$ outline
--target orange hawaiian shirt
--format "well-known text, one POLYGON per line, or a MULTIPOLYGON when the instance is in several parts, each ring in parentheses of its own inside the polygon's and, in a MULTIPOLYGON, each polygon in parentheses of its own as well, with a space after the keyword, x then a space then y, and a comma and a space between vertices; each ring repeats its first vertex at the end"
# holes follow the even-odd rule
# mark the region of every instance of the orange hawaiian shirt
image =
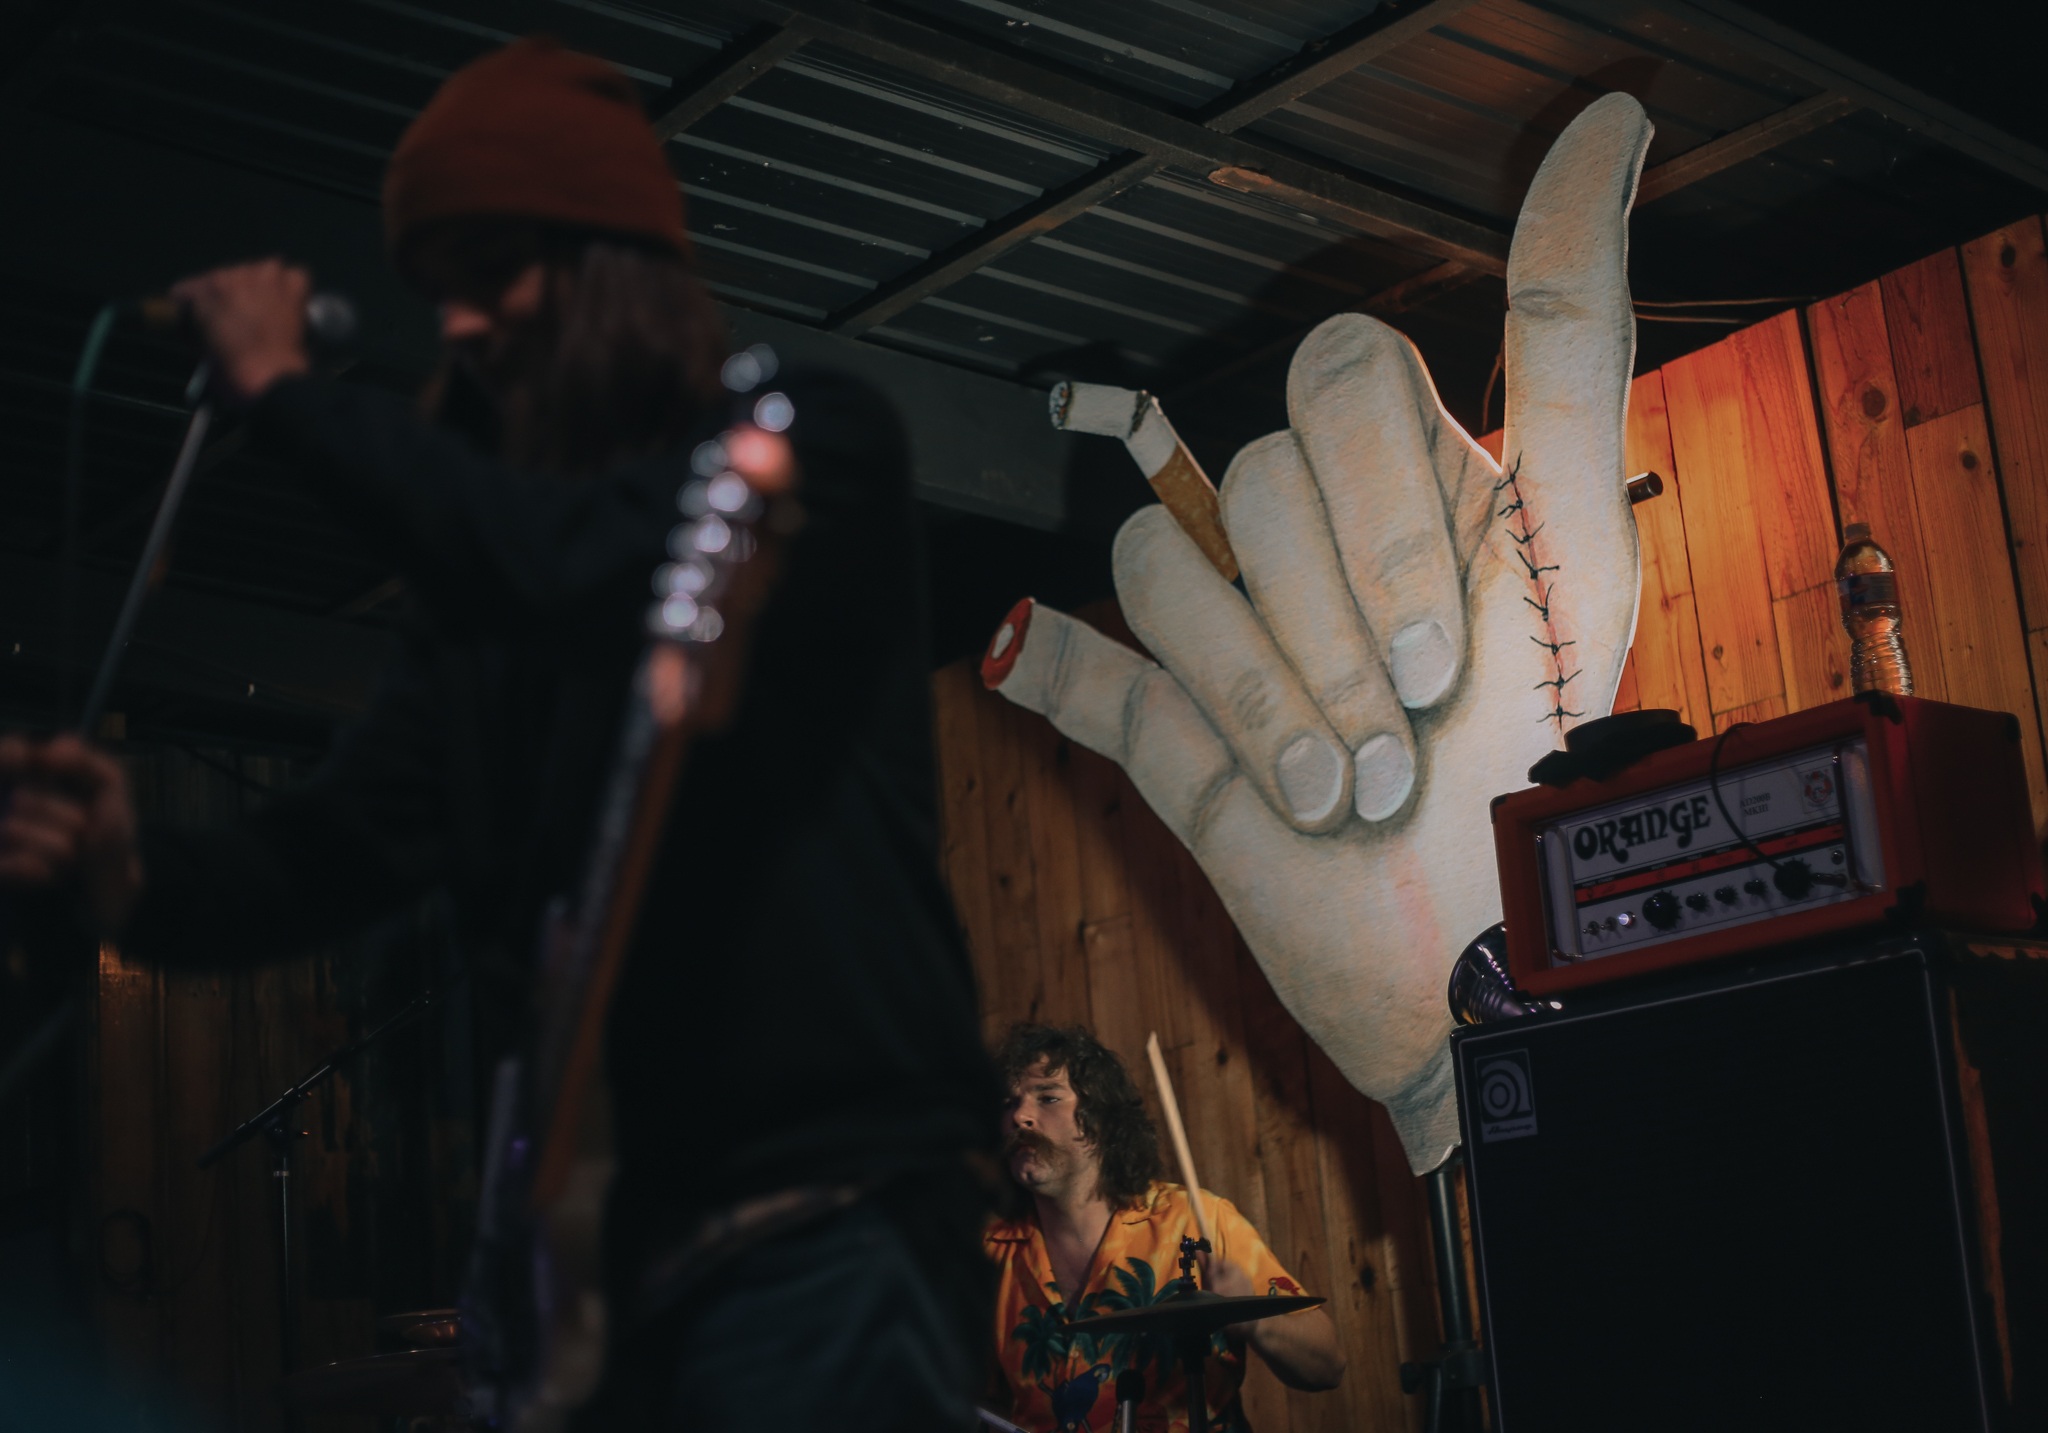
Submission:
MULTIPOLYGON (((995 1332, 1000 1366, 1013 1398, 1011 1420, 1034 1433, 1107 1433, 1114 1425, 1116 1375, 1136 1367, 1146 1379, 1146 1395, 1135 1420, 1142 1433, 1186 1433, 1186 1380, 1169 1339, 1156 1335, 1093 1335, 1068 1329, 1068 1320, 1148 1305, 1181 1288, 1180 1240, 1200 1235, 1183 1185, 1155 1181, 1138 1205, 1115 1211, 1090 1267, 1086 1287, 1070 1300, 1058 1286, 1036 1217, 992 1223, 984 1235, 985 1248, 1000 1270, 995 1332)), ((1302 1292, 1247 1220, 1229 1202, 1204 1191, 1221 1256, 1242 1267, 1267 1294, 1294 1295, 1302 1292)), ((1238 1395, 1246 1373, 1244 1341, 1216 1334, 1204 1368, 1210 1428, 1218 1433, 1248 1433, 1238 1395)))

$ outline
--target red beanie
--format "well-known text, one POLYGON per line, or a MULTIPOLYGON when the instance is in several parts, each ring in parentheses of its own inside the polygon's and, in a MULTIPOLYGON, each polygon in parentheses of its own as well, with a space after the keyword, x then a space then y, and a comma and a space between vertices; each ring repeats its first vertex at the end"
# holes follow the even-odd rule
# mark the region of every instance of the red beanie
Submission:
POLYGON ((483 57, 452 75, 400 138, 384 179, 384 216, 388 246, 396 255, 419 226, 439 220, 481 217, 532 219, 640 236, 687 256, 681 193, 629 80, 605 61, 565 50, 554 39, 529 36, 483 57))

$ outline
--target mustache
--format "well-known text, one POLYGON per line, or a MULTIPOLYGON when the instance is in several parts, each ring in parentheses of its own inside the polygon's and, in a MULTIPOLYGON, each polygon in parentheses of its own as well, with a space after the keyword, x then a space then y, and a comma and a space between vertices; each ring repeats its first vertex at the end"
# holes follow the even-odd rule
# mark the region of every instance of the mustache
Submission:
POLYGON ((1050 1141, 1034 1131, 1020 1128, 1006 1139, 1001 1150, 1001 1157, 1006 1160, 1015 1153, 1028 1150, 1035 1153, 1044 1154, 1050 1152, 1052 1148, 1050 1141))

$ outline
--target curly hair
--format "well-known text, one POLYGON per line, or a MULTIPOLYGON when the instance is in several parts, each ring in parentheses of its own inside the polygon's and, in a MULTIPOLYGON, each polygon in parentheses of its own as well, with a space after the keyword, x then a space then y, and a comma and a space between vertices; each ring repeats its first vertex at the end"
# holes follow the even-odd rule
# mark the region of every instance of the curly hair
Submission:
POLYGON ((1162 1171, 1157 1129, 1122 1061, 1083 1027, 1018 1023, 1010 1028, 995 1058, 1006 1086, 1014 1087, 1043 1061, 1047 1074, 1064 1073, 1075 1095, 1077 1127, 1098 1156, 1100 1191, 1113 1207, 1136 1205, 1162 1171))

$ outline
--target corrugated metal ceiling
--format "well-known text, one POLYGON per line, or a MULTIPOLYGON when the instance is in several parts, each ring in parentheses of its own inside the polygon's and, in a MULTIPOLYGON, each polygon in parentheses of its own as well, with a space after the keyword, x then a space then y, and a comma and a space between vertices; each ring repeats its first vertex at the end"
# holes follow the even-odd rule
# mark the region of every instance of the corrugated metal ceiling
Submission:
MULTIPOLYGON (((167 0, 132 8, 65 61, 68 83, 46 90, 45 107, 371 199, 395 137, 449 71, 514 34, 542 29, 606 57, 635 77, 656 112, 760 22, 753 13, 716 4, 661 7, 592 0, 322 0, 167 0)), ((727 299, 817 323, 1102 166, 1116 148, 955 87, 945 87, 815 42, 725 100, 670 145, 708 280, 727 299)), ((1817 85, 1635 0, 1482 0, 1252 124, 1246 138, 1336 166, 1504 232, 1548 143, 1583 105, 1612 88, 1637 94, 1658 124, 1652 166, 1819 93, 1817 85)), ((1013 249, 887 320, 869 336, 946 360, 1012 374, 1036 372, 1065 350, 1104 345, 1153 376, 1244 352, 1432 266, 1436 259, 1321 216, 1220 189, 1200 173, 1168 169, 1013 249)), ((919 0, 915 14, 1171 108, 1194 110, 1374 14, 1373 3, 1229 5, 1187 0, 919 0)), ((1823 196, 1851 195, 1859 223, 1925 227, 1921 159, 1939 146, 1866 112, 1663 201, 1639 219, 1638 255, 1653 259, 1659 230, 1721 240, 1823 196)))
MULTIPOLYGON (((1178 421, 1211 459, 1279 420, 1278 378, 1293 337, 1333 311, 1377 305, 1422 345, 1454 414, 1476 423, 1499 335, 1500 281, 1474 269, 1445 275, 1443 250, 1298 189, 1246 194, 1212 181, 1201 144, 1226 145, 1343 193, 1425 205, 1454 231, 1498 247, 1549 143, 1588 102, 1615 89, 1637 95, 1658 125, 1650 165, 1698 155, 1827 92, 1834 71, 1752 35, 1725 0, 1332 0, 912 0, 893 9, 832 0, 629 3, 625 0, 158 0, 97 6, 98 26, 39 52, 26 94, 35 114, 174 147, 372 203, 392 144, 447 73, 517 33, 549 32, 624 69, 658 116, 689 97, 780 21, 817 26, 806 42, 718 99, 668 143, 706 280, 723 299, 951 363, 1040 383, 1068 373, 1145 385, 1187 404, 1178 421), (1367 48, 1226 137, 1229 107, 1363 37, 1367 48), (1164 149, 1132 155, 1117 137, 1175 126, 1164 149), (928 36, 936 59, 873 38, 928 36), (1388 291, 1422 275, 1419 301, 1403 304, 1388 291)), ((1949 145, 1908 101, 1875 105, 1851 83, 1852 110, 1638 208, 1632 263, 1638 297, 1664 300, 1828 293, 2037 207, 2048 159, 1981 126, 1949 145)), ((194 500, 176 580, 314 611, 332 611, 378 580, 374 565, 245 457, 228 457, 194 500)), ((45 551, 60 433, 54 402, 92 303, 16 274, 6 282, 0 403, 25 439, 11 455, 0 547, 45 551)), ((96 441, 89 509, 110 565, 141 537, 138 519, 175 431, 176 352, 119 347, 100 386, 133 399, 96 441)), ((1655 363, 1726 330, 1712 323, 1644 325, 1646 361, 1655 363)))

